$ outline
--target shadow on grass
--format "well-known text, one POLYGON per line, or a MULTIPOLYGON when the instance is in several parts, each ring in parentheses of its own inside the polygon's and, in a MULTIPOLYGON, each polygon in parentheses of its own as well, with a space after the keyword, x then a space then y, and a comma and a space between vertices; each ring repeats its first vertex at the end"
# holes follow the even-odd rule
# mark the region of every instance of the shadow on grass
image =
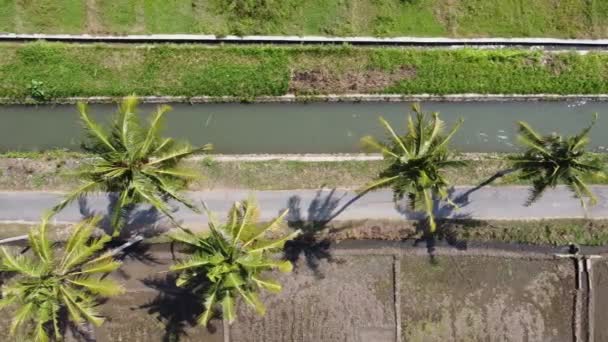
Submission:
MULTIPOLYGON (((170 273, 163 277, 152 277, 142 280, 142 283, 150 288, 158 291, 158 295, 153 299, 147 303, 137 308, 139 309, 146 310, 148 314, 155 316, 164 326, 165 330, 162 340, 164 342, 171 342, 180 341, 181 338, 188 336, 188 330, 197 326, 197 320, 203 309, 200 297, 194 294, 191 289, 180 288, 175 285, 176 276, 170 273)), ((211 323, 205 328, 211 333, 215 333, 218 328, 211 323)), ((202 283, 196 293, 203 293, 206 289, 208 284, 202 283)))

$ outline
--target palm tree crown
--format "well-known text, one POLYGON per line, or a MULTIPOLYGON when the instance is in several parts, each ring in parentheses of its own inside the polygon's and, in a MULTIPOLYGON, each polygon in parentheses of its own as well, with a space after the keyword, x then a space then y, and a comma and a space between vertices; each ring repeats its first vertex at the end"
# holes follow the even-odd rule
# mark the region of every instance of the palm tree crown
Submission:
POLYGON ((31 255, 12 253, 4 247, 0 248, 0 271, 15 273, 15 277, 2 287, 3 298, 0 302, 0 307, 5 308, 15 307, 10 332, 14 335, 18 330, 27 335, 27 340, 47 341, 51 338, 61 340, 67 319, 78 324, 86 321, 100 326, 104 321, 96 309, 98 296, 113 296, 123 292, 123 288, 113 280, 101 278, 103 275, 118 268, 121 264, 114 260, 109 252, 94 257, 110 239, 108 235, 92 240, 91 235, 99 219, 95 218, 83 221, 73 227, 72 232, 61 253, 54 251, 47 236, 47 219, 44 218, 39 228, 29 232, 29 243, 31 247, 31 255))
POLYGON ((403 136, 398 135, 386 120, 380 118, 381 123, 389 133, 392 141, 386 144, 379 142, 371 136, 363 137, 362 142, 365 147, 381 152, 389 164, 387 168, 381 172, 377 180, 367 185, 362 191, 366 192, 380 188, 389 187, 393 189, 395 201, 407 196, 410 206, 414 210, 425 210, 431 233, 435 230, 436 226, 433 213, 433 198, 437 197, 442 200, 449 200, 448 195, 449 182, 445 179, 442 173, 444 168, 462 166, 464 162, 451 159, 452 155, 447 144, 463 122, 460 119, 446 136, 442 135, 445 125, 436 112, 429 115, 423 112, 417 104, 412 107, 416 118, 408 117, 407 134, 403 136))
POLYGON ((275 236, 288 210, 268 224, 262 225, 258 224, 259 209, 252 200, 235 203, 229 212, 227 222, 218 226, 210 215, 209 234, 198 235, 184 229, 172 234, 173 240, 187 244, 189 257, 172 266, 171 270, 179 272, 176 285, 192 289, 196 295, 201 295, 204 299, 205 310, 199 318, 199 324, 207 325, 215 307, 220 305, 225 318, 231 323, 235 320, 235 298, 239 296, 260 314, 264 314, 265 308, 257 294, 258 290, 263 289, 273 292, 278 292, 282 289, 280 283, 263 275, 264 272, 276 269, 282 272, 290 272, 293 266, 289 261, 277 259, 275 254, 282 249, 286 241, 290 240, 299 234, 299 231, 280 237, 275 236), (206 291, 201 289, 207 287, 206 291))
POLYGON ((88 139, 83 145, 84 150, 93 154, 98 158, 92 160, 78 175, 86 182, 68 195, 54 210, 59 211, 76 198, 90 192, 99 191, 115 193, 119 196, 113 211, 111 220, 116 236, 122 225, 124 210, 130 205, 144 202, 152 205, 172 219, 166 200, 171 199, 182 203, 194 210, 197 209, 178 193, 188 181, 196 177, 196 172, 178 166, 184 158, 212 149, 210 144, 196 149, 187 144, 176 143, 173 139, 160 137, 163 115, 170 110, 170 106, 159 106, 151 119, 149 125, 143 125, 136 112, 138 101, 134 96, 125 98, 115 116, 109 132, 91 119, 87 111, 87 106, 82 103, 78 105, 80 116, 85 128, 88 139))
POLYGON ((513 162, 514 168, 520 171, 519 175, 520 179, 532 182, 531 194, 525 205, 529 205, 538 200, 547 188, 554 188, 559 182, 568 186, 574 194, 576 198, 580 199, 582 207, 586 207, 585 198, 588 199, 589 204, 594 205, 597 200, 595 196, 584 182, 584 178, 590 176, 603 177, 604 175, 599 159, 589 154, 586 150, 589 140, 588 134, 595 123, 597 118, 597 113, 589 126, 584 129, 577 135, 565 137, 555 134, 542 136, 534 130, 525 122, 518 122, 519 135, 517 139, 525 150, 522 154, 510 158, 513 162))

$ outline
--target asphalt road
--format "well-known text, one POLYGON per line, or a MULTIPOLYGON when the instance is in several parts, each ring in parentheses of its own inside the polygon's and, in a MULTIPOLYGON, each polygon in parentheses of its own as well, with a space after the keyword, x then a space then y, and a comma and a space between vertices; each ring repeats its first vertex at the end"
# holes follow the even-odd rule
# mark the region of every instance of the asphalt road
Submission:
MULTIPOLYGON (((460 201, 460 209, 452 210, 449 206, 439 205, 436 212, 439 217, 456 217, 482 219, 529 219, 552 218, 608 218, 608 186, 598 186, 592 188, 600 200, 597 205, 588 209, 588 214, 582 209, 578 200, 573 198, 568 189, 561 187, 549 191, 536 203, 529 207, 523 205, 528 195, 528 187, 511 186, 507 187, 485 187, 470 194, 467 201, 460 201)), ((187 196, 198 203, 203 200, 212 211, 222 217, 233 202, 252 196, 259 202, 261 209, 261 219, 271 219, 283 210, 290 207, 290 215, 288 219, 320 220, 330 217, 356 195, 353 191, 332 190, 251 191, 229 190, 215 190, 201 192, 189 192, 187 196)), ((0 192, 0 221, 12 221, 35 222, 49 208, 60 201, 62 194, 49 192, 0 192)), ((417 214, 403 210, 404 203, 394 205, 390 191, 384 190, 367 194, 352 204, 338 216, 336 220, 371 219, 415 219, 417 214)), ((107 195, 96 195, 79 202, 74 203, 56 216, 56 220, 62 222, 72 222, 93 214, 102 215, 106 213, 109 201, 107 195)), ((175 217, 185 224, 204 224, 207 220, 205 215, 194 213, 182 207, 176 207, 175 217)), ((154 216, 153 212, 142 208, 135 211, 134 218, 149 222, 154 216)), ((465 187, 454 190, 453 198, 457 198, 469 189, 465 187)))

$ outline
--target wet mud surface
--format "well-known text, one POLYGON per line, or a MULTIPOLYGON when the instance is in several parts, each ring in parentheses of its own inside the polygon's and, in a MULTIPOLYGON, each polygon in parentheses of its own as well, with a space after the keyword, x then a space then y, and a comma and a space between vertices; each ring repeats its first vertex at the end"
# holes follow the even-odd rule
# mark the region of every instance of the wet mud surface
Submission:
POLYGON ((425 264, 419 258, 409 256, 401 258, 401 301, 403 341, 573 341, 573 312, 575 296, 575 265, 569 260, 533 260, 506 258, 461 256, 439 256, 434 265, 425 264))

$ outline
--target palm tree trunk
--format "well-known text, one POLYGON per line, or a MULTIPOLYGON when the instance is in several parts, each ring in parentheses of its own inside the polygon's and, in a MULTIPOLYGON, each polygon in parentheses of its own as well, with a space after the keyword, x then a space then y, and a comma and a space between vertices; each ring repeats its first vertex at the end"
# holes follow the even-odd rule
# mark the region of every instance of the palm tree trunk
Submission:
POLYGON ((489 185, 491 183, 497 179, 514 172, 518 170, 515 168, 509 168, 511 169, 502 170, 497 172, 486 180, 481 183, 473 188, 472 188, 468 190, 464 193, 458 196, 454 201, 455 203, 459 203, 459 201, 465 200, 467 199, 469 195, 485 186, 489 185))
POLYGON ((323 225, 324 225, 328 223, 334 219, 351 205, 368 193, 371 190, 366 190, 364 191, 359 193, 351 199, 332 215, 327 219, 323 221, 323 225))

